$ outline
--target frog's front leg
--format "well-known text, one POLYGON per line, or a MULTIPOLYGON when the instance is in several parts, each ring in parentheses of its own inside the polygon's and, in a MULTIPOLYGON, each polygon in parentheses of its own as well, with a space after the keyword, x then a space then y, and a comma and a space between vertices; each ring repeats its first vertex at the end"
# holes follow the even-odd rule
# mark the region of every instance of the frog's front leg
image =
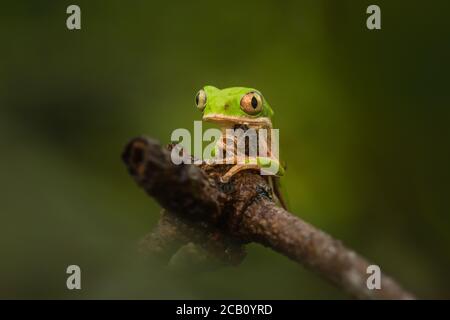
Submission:
POLYGON ((249 170, 254 169, 258 170, 261 168, 256 164, 236 164, 223 175, 220 179, 222 183, 228 183, 232 176, 241 171, 245 170, 249 170))
POLYGON ((248 158, 244 159, 243 163, 239 163, 235 165, 224 174, 221 178, 221 182, 225 183, 229 181, 233 175, 241 171, 246 170, 263 170, 266 174, 280 176, 284 175, 284 168, 282 167, 277 159, 266 157, 258 157, 254 158, 248 158))

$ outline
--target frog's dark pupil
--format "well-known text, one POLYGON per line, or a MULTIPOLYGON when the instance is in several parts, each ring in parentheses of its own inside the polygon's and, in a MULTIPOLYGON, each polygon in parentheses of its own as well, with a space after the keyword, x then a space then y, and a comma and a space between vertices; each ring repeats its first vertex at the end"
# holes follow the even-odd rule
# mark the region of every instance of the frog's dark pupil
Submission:
POLYGON ((254 97, 252 97, 251 102, 252 107, 255 109, 257 108, 258 104, 258 102, 256 98, 254 97))
POLYGON ((196 96, 195 101, 196 101, 196 105, 200 104, 199 103, 199 92, 196 96))

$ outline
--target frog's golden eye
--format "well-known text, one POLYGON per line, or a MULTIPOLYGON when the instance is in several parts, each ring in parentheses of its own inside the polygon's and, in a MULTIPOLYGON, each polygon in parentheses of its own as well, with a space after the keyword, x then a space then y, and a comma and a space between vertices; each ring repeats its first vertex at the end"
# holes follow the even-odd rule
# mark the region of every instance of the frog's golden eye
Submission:
POLYGON ((207 102, 207 98, 206 93, 204 90, 200 90, 197 94, 195 99, 196 105, 196 106, 199 110, 203 110, 205 107, 207 102))
POLYGON ((253 115, 255 115, 261 112, 263 103, 262 101, 262 97, 259 93, 255 92, 251 92, 243 96, 240 102, 241 109, 248 114, 253 115))

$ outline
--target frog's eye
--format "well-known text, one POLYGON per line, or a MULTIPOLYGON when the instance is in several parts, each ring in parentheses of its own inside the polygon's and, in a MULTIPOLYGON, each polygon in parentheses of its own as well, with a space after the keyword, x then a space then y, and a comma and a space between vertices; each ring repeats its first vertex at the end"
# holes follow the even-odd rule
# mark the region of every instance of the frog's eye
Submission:
POLYGON ((255 115, 261 112, 263 103, 262 102, 262 97, 259 93, 255 92, 251 92, 243 96, 240 102, 241 109, 248 114, 253 115, 255 115))
POLYGON ((207 98, 206 93, 204 90, 200 90, 197 94, 195 99, 196 105, 196 106, 199 110, 203 110, 205 107, 207 102, 207 98))

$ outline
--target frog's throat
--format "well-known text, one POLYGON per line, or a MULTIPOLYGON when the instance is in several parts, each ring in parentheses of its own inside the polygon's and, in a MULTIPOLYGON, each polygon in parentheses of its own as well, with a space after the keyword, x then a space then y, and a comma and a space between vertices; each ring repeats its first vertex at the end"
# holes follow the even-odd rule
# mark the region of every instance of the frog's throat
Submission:
POLYGON ((272 123, 269 117, 248 118, 235 116, 231 116, 218 114, 209 114, 203 116, 203 120, 206 121, 216 123, 222 126, 230 127, 236 124, 246 124, 250 126, 267 127, 272 128, 272 123))

